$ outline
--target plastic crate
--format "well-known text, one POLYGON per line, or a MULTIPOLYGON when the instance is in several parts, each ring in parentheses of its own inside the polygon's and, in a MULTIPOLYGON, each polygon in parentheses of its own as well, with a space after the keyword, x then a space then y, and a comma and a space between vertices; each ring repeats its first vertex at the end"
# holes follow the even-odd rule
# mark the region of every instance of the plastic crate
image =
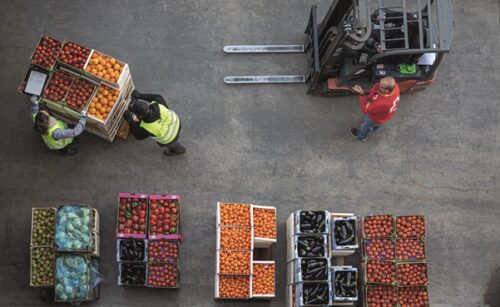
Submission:
POLYGON ((121 286, 133 287, 142 286, 142 287, 146 286, 147 280, 147 265, 144 261, 144 263, 134 263, 127 262, 123 263, 119 263, 118 266, 118 285, 121 286), (142 270, 143 267, 144 271, 144 283, 140 283, 134 284, 124 283, 122 279, 122 275, 123 267, 125 267, 126 266, 136 266, 142 270))
POLYGON ((353 250, 358 248, 359 246, 358 239, 357 222, 357 218, 355 217, 336 217, 331 220, 331 241, 332 250, 353 250), (354 230, 354 244, 349 245, 345 245, 337 244, 335 236, 335 226, 341 221, 345 221, 352 222, 354 230))
POLYGON ((310 235, 326 235, 330 234, 330 214, 328 211, 314 210, 297 210, 295 213, 295 220, 294 233, 295 235, 299 234, 310 235), (302 212, 312 212, 321 213, 323 214, 325 229, 324 231, 319 231, 309 232, 305 230, 301 229, 300 222, 300 213, 302 212))
POLYGON ((177 216, 177 220, 176 233, 170 234, 151 234, 151 217, 149 220, 147 230, 148 228, 148 238, 151 240, 165 239, 174 240, 181 240, 181 200, 179 195, 149 195, 149 202, 150 202, 148 214, 150 218, 152 215, 151 201, 162 201, 166 200, 171 201, 176 204, 177 216))
POLYGON ((332 266, 331 269, 331 274, 333 297, 333 302, 344 302, 349 301, 353 302, 358 300, 358 281, 357 276, 358 272, 357 268, 353 268, 352 266, 332 266), (355 296, 353 297, 341 296, 337 296, 336 293, 336 287, 335 280, 338 272, 352 272, 355 276, 355 286, 354 288, 355 292, 355 296))
MULTIPOLYGON (((144 200, 148 203, 148 195, 146 194, 124 193, 119 193, 118 203, 117 220, 116 237, 119 238, 132 238, 143 239, 147 238, 147 235, 148 217, 146 213, 145 229, 143 234, 138 232, 134 233, 126 233, 120 232, 118 228, 119 224, 118 222, 119 214, 119 207, 121 206, 120 201, 122 199, 131 199, 144 200)), ((148 208, 147 207, 146 212, 148 212, 148 208)))
POLYGON ((293 283, 302 282, 331 282, 330 265, 331 267, 330 258, 298 258, 294 260, 293 259, 294 278, 293 283), (303 269, 302 262, 303 261, 307 263, 308 262, 313 260, 315 260, 323 262, 326 266, 325 270, 326 272, 326 278, 316 279, 305 279, 304 276, 305 273, 303 269))
POLYGON ((147 262, 148 260, 148 240, 144 239, 143 239, 124 238, 126 239, 118 239, 116 242, 116 248, 117 248, 116 252, 117 262, 147 262), (144 252, 143 250, 144 255, 143 259, 132 260, 128 260, 122 259, 121 250, 121 244, 126 241, 140 241, 144 242, 144 252))
POLYGON ((295 300, 296 302, 296 306, 328 306, 333 304, 332 293, 331 283, 327 282, 316 282, 308 283, 303 282, 295 284, 296 294, 295 300), (318 303, 306 304, 304 294, 304 289, 308 287, 310 287, 315 284, 321 284, 326 286, 328 290, 327 299, 328 300, 323 303, 318 303))

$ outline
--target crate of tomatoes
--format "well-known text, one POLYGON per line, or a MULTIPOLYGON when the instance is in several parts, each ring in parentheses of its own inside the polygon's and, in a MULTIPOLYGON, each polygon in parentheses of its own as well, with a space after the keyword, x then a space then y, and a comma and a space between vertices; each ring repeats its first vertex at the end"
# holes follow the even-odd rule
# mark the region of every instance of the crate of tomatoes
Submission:
POLYGON ((149 200, 150 204, 149 211, 149 221, 148 234, 150 240, 164 239, 177 240, 181 240, 180 222, 181 204, 180 195, 149 195, 149 200))
POLYGON ((147 237, 147 233, 148 203, 148 194, 120 193, 119 194, 118 212, 117 219, 117 238, 138 238, 143 239, 147 237))
POLYGON ((172 288, 176 289, 179 288, 180 280, 180 275, 179 268, 177 263, 148 263, 147 276, 147 287, 158 288, 172 288))

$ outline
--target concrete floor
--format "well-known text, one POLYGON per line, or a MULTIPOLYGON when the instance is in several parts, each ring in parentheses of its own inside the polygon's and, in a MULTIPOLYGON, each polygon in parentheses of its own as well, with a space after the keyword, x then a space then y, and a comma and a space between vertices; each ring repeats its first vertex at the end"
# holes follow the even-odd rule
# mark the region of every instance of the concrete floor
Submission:
POLYGON ((500 83, 499 4, 497 0, 454 1, 455 29, 452 52, 443 62, 434 87, 424 92, 404 97, 395 119, 365 143, 357 142, 348 135, 349 128, 359 123, 360 113, 355 96, 334 100, 306 96, 306 85, 228 86, 222 82, 224 75, 300 73, 306 69, 303 55, 229 56, 221 51, 226 44, 301 43, 310 7, 315 2, 323 13, 331 1, 278 0, 178 1, 5 1, 0 1, 0 56, 1 96, 5 105, 0 117, 3 127, 0 136, 0 225, 3 233, 0 240, 0 306, 39 306, 38 291, 28 287, 30 214, 31 207, 75 202, 93 205, 101 211, 101 264, 104 277, 101 300, 88 305, 98 306, 285 306, 285 219, 290 212, 300 208, 325 209, 362 215, 383 213, 404 214, 426 214, 431 301, 433 306, 500 306, 500 249, 499 120, 500 83), (110 54, 129 63, 136 86, 141 91, 162 93, 183 120, 182 140, 189 152, 182 157, 166 158, 152 141, 136 142, 133 138, 109 144, 90 134, 83 135, 77 157, 61 157, 47 150, 31 127, 28 101, 15 91, 28 65, 28 59, 38 38, 44 32, 60 39, 67 38, 110 54), (118 192, 179 193, 183 199, 182 285, 179 291, 119 288, 116 284, 117 273, 114 242, 116 200, 118 192), (277 298, 269 303, 213 302, 215 239, 215 206, 221 200, 270 205, 278 207, 279 240, 273 252, 277 263, 277 298))

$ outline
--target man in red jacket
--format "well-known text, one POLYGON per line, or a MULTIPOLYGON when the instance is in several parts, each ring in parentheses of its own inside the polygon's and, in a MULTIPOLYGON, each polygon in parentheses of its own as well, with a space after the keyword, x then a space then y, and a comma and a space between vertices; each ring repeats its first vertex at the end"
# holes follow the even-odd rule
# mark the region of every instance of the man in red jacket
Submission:
POLYGON ((358 84, 351 89, 360 96, 360 102, 359 100, 361 111, 366 115, 361 125, 360 129, 355 128, 351 128, 351 134, 359 140, 361 141, 365 141, 370 132, 374 132, 378 130, 382 124, 387 123, 394 115, 399 105, 400 97, 400 93, 398 85, 393 77, 384 77, 370 89, 370 90, 367 96, 358 84))

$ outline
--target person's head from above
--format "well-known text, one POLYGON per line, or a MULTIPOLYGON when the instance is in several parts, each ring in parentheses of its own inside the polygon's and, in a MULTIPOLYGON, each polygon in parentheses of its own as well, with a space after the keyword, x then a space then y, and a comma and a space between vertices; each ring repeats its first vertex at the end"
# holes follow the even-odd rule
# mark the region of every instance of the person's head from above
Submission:
POLYGON ((35 117, 35 130, 36 130, 44 134, 47 133, 48 130, 50 126, 50 118, 49 114, 45 111, 41 111, 37 113, 35 117))
POLYGON ((135 114, 141 119, 146 118, 151 114, 151 110, 148 103, 144 101, 136 99, 137 98, 132 98, 131 102, 129 105, 129 111, 130 111, 135 114))
POLYGON ((394 91, 396 84, 395 78, 388 76, 381 79, 379 85, 379 91, 381 94, 388 95, 392 94, 393 90, 394 91))

